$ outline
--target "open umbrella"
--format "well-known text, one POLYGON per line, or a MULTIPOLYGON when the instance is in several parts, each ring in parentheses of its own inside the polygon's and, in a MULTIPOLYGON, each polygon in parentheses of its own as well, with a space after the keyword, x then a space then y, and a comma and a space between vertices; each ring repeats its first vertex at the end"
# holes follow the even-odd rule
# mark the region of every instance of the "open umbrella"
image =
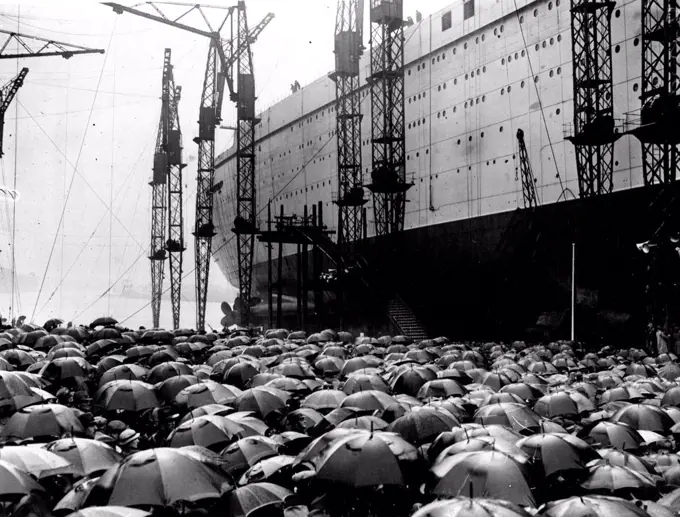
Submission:
POLYGON ((527 480, 528 472, 526 468, 504 453, 496 451, 483 451, 462 453, 451 456, 446 456, 435 463, 431 470, 434 477, 430 483, 431 493, 440 496, 455 496, 461 494, 468 494, 472 497, 490 497, 496 499, 503 499, 522 506, 535 506, 535 501, 527 480))
POLYGON ((643 509, 632 502, 613 497, 596 495, 585 495, 549 502, 541 508, 540 517, 650 517, 643 509))
POLYGON ((473 499, 466 497, 457 497, 453 499, 432 502, 422 507, 414 513, 412 517, 529 517, 530 514, 517 505, 510 502, 496 499, 487 499, 477 498, 473 499))
POLYGON ((41 448, 24 446, 5 446, 0 449, 0 460, 5 461, 28 473, 37 478, 45 477, 58 474, 62 474, 77 473, 78 469, 71 464, 71 462, 56 454, 47 450, 41 448))
POLYGON ((95 506, 81 509, 69 515, 69 517, 147 517, 151 515, 149 512, 137 509, 120 506, 95 506))
POLYGON ((243 473, 262 459, 277 456, 279 444, 270 438, 262 436, 249 436, 251 437, 241 438, 222 451, 221 455, 228 464, 227 472, 235 476, 239 475, 243 473))
POLYGON ((622 422, 627 424, 637 430, 646 430, 656 432, 663 435, 667 434, 671 427, 673 427, 674 423, 671 417, 661 409, 657 407, 645 404, 632 404, 619 409, 611 418, 611 422, 622 422))
POLYGON ((179 449, 167 448, 156 448, 135 453, 129 456, 119 464, 106 471, 92 489, 85 502, 85 506, 104 505, 136 506, 141 505, 168 506, 180 501, 197 501, 208 498, 218 498, 231 487, 226 476, 179 449))
POLYGON ((120 462, 122 458, 118 452, 108 445, 100 441, 82 438, 65 438, 49 443, 46 448, 49 451, 60 456, 70 463, 77 474, 81 476, 87 476, 104 471, 120 462))
POLYGON ((399 434, 410 443, 417 446, 422 444, 431 442, 442 432, 449 431, 454 427, 459 426, 459 422, 445 413, 434 409, 425 408, 418 411, 412 411, 397 419, 390 424, 387 430, 399 434))
POLYGON ((238 396, 242 393, 240 389, 234 386, 220 384, 213 381, 207 380, 198 384, 186 387, 179 392, 175 398, 176 403, 189 409, 193 409, 208 404, 227 404, 232 405, 238 396))
POLYGON ((233 405, 240 411, 252 411, 258 416, 263 418, 275 411, 283 410, 286 406, 286 402, 289 396, 286 392, 270 387, 263 386, 245 390, 234 400, 233 405))
POLYGON ((528 455, 532 462, 539 467, 542 474, 546 477, 557 473, 564 474, 570 471, 584 471, 588 462, 597 454, 593 450, 590 455, 585 451, 576 447, 566 440, 559 434, 544 433, 531 436, 522 439, 517 442, 517 446, 528 455))
POLYGON ((28 438, 49 437, 58 438, 67 433, 80 433, 84 431, 82 425, 73 409, 59 404, 38 404, 25 407, 12 415, 0 433, 0 440, 23 440, 28 438))
POLYGON ((34 491, 43 492, 43 487, 38 483, 26 472, 20 469, 13 464, 4 460, 0 460, 0 496, 10 496, 25 495, 34 491))
POLYGON ((253 434, 250 430, 225 417, 213 414, 198 417, 187 421, 183 423, 173 430, 167 440, 168 444, 172 447, 180 447, 194 445, 198 445, 217 452, 221 450, 235 439, 253 434))
POLYGON ((331 481, 355 487, 362 487, 382 485, 404 485, 410 477, 418 472, 413 467, 417 465, 418 455, 416 448, 394 433, 354 430, 332 441, 314 457, 310 458, 316 472, 316 479, 331 481))
POLYGON ((226 501, 227 507, 226 512, 231 517, 247 517, 257 510, 274 506, 283 506, 287 498, 293 495, 289 490, 274 484, 265 482, 251 484, 237 488, 228 494, 226 501))
POLYGON ((119 323, 115 318, 107 316, 103 316, 96 319, 91 322, 89 326, 92 329, 99 326, 114 326, 119 323))
POLYGON ((103 407, 109 411, 117 410, 136 411, 140 411, 160 406, 155 390, 153 385, 141 381, 131 380, 118 380, 109 382, 98 389, 94 396, 95 403, 103 407))
POLYGON ((577 436, 596 446, 604 447, 611 446, 623 450, 636 450, 642 445, 644 441, 641 435, 634 429, 625 423, 619 422, 598 421, 590 424, 578 431, 577 436))

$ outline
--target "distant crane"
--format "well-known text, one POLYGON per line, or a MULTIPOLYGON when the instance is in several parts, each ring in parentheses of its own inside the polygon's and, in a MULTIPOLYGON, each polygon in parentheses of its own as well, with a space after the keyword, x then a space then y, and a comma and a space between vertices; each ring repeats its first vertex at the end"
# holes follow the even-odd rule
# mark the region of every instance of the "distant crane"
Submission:
POLYGON ((34 57, 60 56, 66 59, 70 59, 73 55, 98 53, 102 55, 105 51, 102 49, 90 49, 90 48, 38 37, 0 29, 0 34, 5 34, 9 36, 0 47, 0 59, 10 59, 34 57), (6 53, 7 47, 11 41, 16 41, 18 45, 24 49, 24 53, 6 53), (40 47, 36 49, 32 48, 28 41, 33 41, 40 42, 40 47))
POLYGON ((152 186, 152 216, 150 252, 152 285, 152 312, 153 324, 156 329, 159 325, 161 301, 164 272, 164 263, 168 253, 170 258, 171 286, 171 294, 174 328, 179 328, 182 267, 182 254, 185 249, 183 243, 182 182, 182 169, 185 165, 181 163, 181 134, 179 126, 178 105, 181 95, 181 87, 175 85, 171 60, 171 50, 166 48, 164 54, 164 59, 162 81, 161 112, 154 157, 152 186), (166 223, 167 223, 169 240, 165 240, 166 223))
POLYGON ((351 243, 361 239, 363 228, 363 206, 366 202, 362 185, 361 130, 361 95, 359 89, 359 63, 363 50, 363 20, 364 0, 338 0, 335 30, 335 70, 330 76, 336 83, 336 111, 338 178, 338 243, 342 249, 346 243, 351 243))
MULTIPOLYGON (((92 49, 85 47, 5 30, 0 29, 0 34, 9 35, 0 46, 0 59, 13 59, 35 57, 60 56, 67 59, 77 54, 105 53, 103 49, 92 49), (12 41, 16 42, 19 47, 23 48, 25 52, 10 52, 7 48, 12 41), (30 46, 30 41, 40 42, 40 47, 35 49, 30 46)), ((17 76, 2 87, 0 103, 0 157, 4 154, 2 148, 4 129, 4 117, 9 105, 22 85, 29 69, 24 67, 17 76)))
POLYGON ((536 186, 536 181, 531 166, 524 138, 524 133, 522 129, 517 129, 517 138, 519 146, 519 165, 522 184, 523 200, 525 209, 532 209, 538 207, 538 198, 536 186))
POLYGON ((372 148, 372 162, 371 183, 367 186, 373 195, 376 236, 380 236, 403 231, 405 214, 406 193, 412 184, 406 182, 405 161, 404 97, 404 37, 403 0, 370 0, 371 39, 370 76, 368 80, 371 88, 372 148))
POLYGON ((0 89, 0 157, 4 155, 3 148, 3 144, 4 126, 5 114, 9 106, 16 95, 19 89, 23 84, 23 82, 29 70, 30 69, 24 67, 15 78, 12 79, 0 89))
POLYGON ((110 2, 103 3, 119 14, 127 12, 209 38, 210 42, 199 115, 199 134, 194 140, 198 145, 198 171, 196 201, 195 241, 197 317, 196 326, 199 331, 204 331, 210 260, 212 252, 212 239, 215 234, 213 219, 214 142, 215 128, 221 121, 221 110, 226 80, 231 100, 237 103, 237 205, 233 231, 237 237, 239 276, 239 294, 242 324, 249 324, 252 281, 252 269, 254 245, 254 236, 257 232, 255 207, 254 130, 257 120, 255 116, 255 88, 252 56, 250 46, 274 17, 271 12, 252 30, 248 30, 245 2, 239 1, 236 7, 204 6, 200 4, 175 4, 167 2, 145 2, 159 14, 152 14, 110 2), (208 27, 208 32, 179 22, 193 11, 198 11, 208 27), (189 6, 188 10, 174 20, 165 15, 160 8, 161 4, 189 6), (220 9, 226 12, 216 30, 212 28, 203 8, 220 9), (226 27, 230 30, 229 38, 223 39, 219 32, 226 27), (234 78, 239 86, 237 92, 234 78))

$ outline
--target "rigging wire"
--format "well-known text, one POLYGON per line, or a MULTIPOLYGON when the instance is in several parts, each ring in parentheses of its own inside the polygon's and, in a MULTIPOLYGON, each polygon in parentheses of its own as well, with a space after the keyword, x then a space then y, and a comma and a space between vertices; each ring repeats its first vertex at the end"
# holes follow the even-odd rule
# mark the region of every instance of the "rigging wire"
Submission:
MULTIPOLYGON (((113 208, 113 190, 114 174, 115 152, 115 102, 116 98, 115 94, 116 88, 116 59, 115 48, 114 46, 113 59, 113 89, 111 115, 112 119, 111 138, 111 159, 110 174, 109 197, 109 206, 113 208)), ((109 211, 109 242, 108 265, 108 284, 111 285, 112 251, 112 237, 113 215, 113 210, 109 211)), ((111 300, 109 291, 109 294, 107 304, 107 315, 111 314, 110 306, 111 300)))
MULTIPOLYGON (((16 203, 13 203, 12 210, 13 215, 12 218, 11 256, 11 270, 12 278, 10 310, 10 319, 13 320, 15 304, 16 288, 16 255, 15 251, 16 237, 16 203)), ((13 184, 13 190, 17 191, 17 173, 18 151, 18 119, 16 119, 18 112, 19 91, 17 91, 15 97, 15 123, 14 146, 14 161, 13 184)), ((20 4, 18 7, 17 26, 17 32, 20 32, 21 14, 20 4)), ((16 75, 19 75, 19 58, 16 61, 16 75)))
MULTIPOLYGON (((73 174, 72 174, 64 203, 53 242, 51 248, 48 259, 33 309, 31 320, 32 322, 42 291, 49 268, 60 229, 63 221, 77 171, 77 167, 80 161, 86 138, 89 129, 92 116, 92 111, 91 109, 87 122, 74 168, 73 174)), ((116 26, 117 20, 115 20, 107 46, 103 64, 97 84, 97 88, 99 88, 106 64, 108 53, 116 26)), ((92 103, 93 108, 99 94, 95 93, 92 103)))
MULTIPOLYGON (((556 155, 550 134, 537 82, 534 80, 534 85, 541 115, 541 116, 548 140, 556 171, 556 176, 559 181, 562 190, 557 200, 558 201, 564 196, 565 200, 567 191, 572 195, 572 199, 576 197, 569 187, 565 187, 562 179, 556 157, 556 155)), ((513 0, 516 14, 523 42, 526 52, 532 79, 536 78, 526 38, 524 31, 523 24, 520 20, 520 12, 517 4, 517 0, 513 0)))
MULTIPOLYGON (((65 229, 66 223, 62 227, 61 252, 60 275, 60 281, 57 287, 59 290, 59 309, 60 315, 63 311, 63 289, 60 289, 64 280, 64 257, 65 235, 65 229)), ((62 191, 62 197, 66 196, 67 185, 66 182, 68 166, 68 162, 64 160, 63 182, 62 191)), ((65 154, 68 155, 68 127, 69 117, 65 116, 65 128, 64 132, 65 136, 65 140, 64 144, 65 154)), ((70 92, 67 88, 66 93, 66 108, 68 111, 70 92)), ((70 72, 70 61, 67 65, 67 70, 70 72)), ((70 83, 70 74, 67 75, 67 79, 70 83)), ((52 295, 49 296, 48 302, 52 299, 52 295)))
MULTIPOLYGON (((76 257, 68 269, 65 275, 63 275, 60 284, 55 287, 55 288, 38 312, 39 313, 43 312, 50 301, 62 285, 73 269, 78 263, 81 256, 87 248, 90 242, 95 236, 96 233, 106 217, 106 212, 100 219, 88 238, 79 251, 76 257)), ((123 182, 115 196, 113 201, 116 202, 121 195, 125 197, 133 184, 130 180, 142 157, 147 151, 149 144, 149 140, 146 139, 147 143, 135 162, 132 166, 127 176, 123 182)), ((131 220, 135 220, 136 209, 131 220)), ((122 211, 122 206, 120 206, 118 211, 122 211)), ((126 242, 126 248, 129 241, 129 238, 126 242)))
MULTIPOLYGON (((68 162, 74 169, 74 175, 78 176, 92 192, 97 199, 102 203, 107 210, 107 214, 112 209, 87 180, 78 169, 77 165, 79 161, 80 155, 79 155, 75 165, 69 160, 59 146, 54 141, 23 104, 19 102, 19 103, 23 109, 53 145, 56 149, 68 162)), ((129 229, 123 223, 114 213, 114 218, 120 225, 137 244, 140 248, 144 248, 136 239, 129 229)), ((82 150, 82 144, 81 146, 81 152, 82 150)))

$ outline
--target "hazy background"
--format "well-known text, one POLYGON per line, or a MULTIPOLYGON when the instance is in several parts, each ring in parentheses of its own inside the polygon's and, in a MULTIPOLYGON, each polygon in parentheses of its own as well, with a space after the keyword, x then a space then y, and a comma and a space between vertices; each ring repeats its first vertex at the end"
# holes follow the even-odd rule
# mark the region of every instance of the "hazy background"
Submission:
MULTIPOLYGON (((23 314, 40 324, 52 316, 85 323, 101 315, 112 315, 132 326, 150 325, 150 278, 148 254, 150 223, 150 176, 160 110, 160 89, 164 48, 171 47, 176 85, 181 85, 180 119, 184 143, 185 239, 184 269, 182 326, 195 326, 194 284, 193 221, 197 146, 192 140, 196 133, 208 39, 129 14, 117 15, 110 8, 91 1, 58 0, 15 3, 0 1, 0 29, 106 50, 106 54, 79 55, 67 60, 57 57, 0 60, 0 79, 4 85, 24 66, 30 69, 26 80, 5 116, 3 156, 0 160, 0 186, 13 188, 15 180, 20 199, 14 203, 0 196, 0 315, 7 317, 12 311, 12 251, 17 259, 13 315, 23 314), (15 250, 11 248, 13 219, 16 226, 15 250)), ((277 15, 253 46, 259 111, 287 96, 295 79, 304 86, 333 69, 333 37, 336 3, 331 0, 247 0, 249 25, 253 27, 270 11, 277 15)), ((212 263, 207 322, 219 325, 221 300, 232 302, 237 292, 212 263)), ((405 0, 405 15, 415 17, 416 8, 428 15, 453 0, 405 0)), ((216 155, 231 144, 232 131, 217 130, 216 155)), ((228 96, 222 109, 224 125, 235 125, 235 109, 228 96)), ((163 301, 161 324, 170 326, 171 314, 169 299, 163 301)), ((182 21, 204 29, 205 24, 196 12, 182 21)), ((177 16, 188 8, 164 5, 165 13, 177 16)), ((210 5, 234 5, 236 1, 211 0, 210 5)), ((212 10, 216 22, 221 11, 212 10)), ((15 42, 5 52, 16 50, 15 42)))

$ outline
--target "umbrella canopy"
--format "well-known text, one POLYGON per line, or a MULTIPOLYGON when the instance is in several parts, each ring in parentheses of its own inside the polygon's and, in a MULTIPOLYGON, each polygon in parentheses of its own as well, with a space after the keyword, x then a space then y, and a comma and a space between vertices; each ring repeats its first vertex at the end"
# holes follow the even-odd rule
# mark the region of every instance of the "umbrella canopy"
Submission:
POLYGON ((592 411, 596 408, 589 399, 577 392, 558 392, 541 397, 534 406, 534 411, 539 415, 548 418, 559 417, 557 416, 567 417, 576 416, 585 412, 592 411))
POLYGON ((219 497, 229 489, 230 485, 226 476, 179 449, 167 448, 156 448, 135 453, 129 456, 118 465, 107 470, 92 489, 85 502, 86 506, 97 505, 110 505, 133 506, 141 505, 168 506, 180 501, 198 501, 202 499, 219 497))
POLYGON ((623 450, 636 450, 642 445, 644 441, 641 435, 634 429, 625 423, 619 422, 598 421, 590 424, 579 431, 576 435, 595 446, 604 447, 610 446, 623 450))
POLYGON ((100 441, 82 438, 65 438, 49 443, 45 449, 63 458, 71 464, 76 474, 83 476, 91 476, 92 474, 99 473, 119 463, 122 459, 121 455, 110 446, 100 441))
POLYGON ((345 392, 340 390, 319 390, 309 395, 302 401, 301 406, 310 408, 321 412, 333 410, 338 407, 347 396, 345 392))
POLYGON ((277 456, 279 444, 270 438, 262 436, 249 436, 251 437, 242 438, 232 444, 222 451, 221 455, 228 464, 226 471, 233 475, 241 474, 264 458, 277 456))
POLYGON ((243 475, 239 481, 239 485, 245 485, 258 482, 266 481, 270 481, 279 476, 290 471, 292 466, 295 461, 295 457, 287 455, 280 455, 264 459, 258 462, 247 470, 243 475))
POLYGON ((194 445, 198 445, 217 452, 221 450, 235 439, 252 434, 252 431, 229 419, 223 416, 212 414, 197 417, 189 420, 183 423, 174 430, 167 439, 168 444, 172 447, 180 447, 194 445))
POLYGON ((474 422, 485 425, 492 424, 496 424, 506 426, 523 434, 529 434, 540 429, 541 425, 541 420, 539 416, 526 406, 515 403, 498 403, 488 405, 481 408, 476 412, 473 418, 474 422))
POLYGON ((449 431, 454 427, 459 426, 459 422, 454 418, 441 411, 433 409, 425 408, 418 411, 412 411, 397 419, 388 426, 387 430, 399 434, 410 443, 414 445, 419 445, 430 442, 436 438, 439 434, 445 431, 449 431))
POLYGON ((108 316, 104 316, 96 319, 91 322, 89 326, 92 329, 99 326, 110 326, 112 327, 119 323, 115 318, 108 316))
POLYGON ((540 467, 542 474, 547 477, 557 473, 563 474, 568 471, 584 471, 588 462, 597 454, 593 451, 589 454, 573 445, 562 436, 558 434, 545 433, 523 438, 517 442, 517 446, 528 455, 533 463, 540 467))
POLYGON ((153 367, 149 372, 147 377, 147 381, 152 384, 156 384, 175 376, 184 375, 192 375, 193 371, 189 365, 175 361, 167 361, 159 364, 153 367))
POLYGON ((82 433, 84 430, 74 410, 68 407, 58 404, 40 404, 25 407, 13 414, 0 433, 0 440, 23 440, 28 438, 47 437, 58 438, 67 433, 82 433))
POLYGON ((286 406, 286 402, 289 396, 285 391, 266 386, 247 389, 234 400, 233 405, 240 411, 251 411, 262 418, 267 417, 270 413, 283 410, 286 406))
POLYGON ((649 476, 629 468, 616 465, 606 464, 598 464, 590 467, 588 477, 583 481, 582 486, 585 490, 602 493, 615 493, 619 491, 628 491, 641 489, 656 490, 656 482, 649 476))
POLYGON ((546 517, 650 517, 643 509, 632 502, 618 498, 606 496, 592 495, 587 495, 549 502, 541 508, 540 515, 546 517))
POLYGON ((120 506, 102 506, 100 507, 94 507, 84 508, 70 514, 69 517, 149 517, 150 513, 142 510, 120 506))
POLYGON ((504 500, 461 497, 455 497, 457 498, 440 501, 435 501, 424 506, 414 513, 412 517, 528 517, 530 514, 517 505, 504 500))
POLYGON ((309 459, 316 472, 316 479, 331 481, 355 487, 362 487, 382 485, 403 485, 413 473, 413 464, 418 460, 418 453, 414 446, 405 441, 397 435, 392 433, 354 430, 333 440, 315 456, 309 459))
POLYGON ((198 384, 186 387, 179 392, 175 398, 176 403, 189 409, 193 409, 210 404, 227 404, 232 405, 238 396, 242 394, 241 390, 234 386, 220 384, 213 381, 207 380, 198 384))
POLYGON ((619 409, 611 418, 611 422, 622 422, 627 424, 637 430, 646 430, 656 432, 665 435, 674 424, 672 418, 666 413, 657 407, 644 404, 632 404, 619 409))
POLYGON ((287 498, 293 495, 289 490, 274 484, 265 482, 251 484, 237 488, 228 494, 226 499, 227 509, 227 514, 233 517, 247 517, 257 510, 274 506, 283 506, 287 498))
POLYGON ((0 460, 0 496, 22 496, 35 491, 40 492, 44 491, 43 487, 39 484, 26 472, 20 469, 13 464, 4 460, 0 460))
POLYGON ((535 506, 535 500, 528 483, 528 470, 505 453, 494 451, 482 451, 480 452, 469 452, 443 457, 441 461, 436 462, 431 470, 434 477, 430 487, 432 493, 439 496, 455 496, 462 493, 469 494, 473 497, 491 497, 495 499, 503 499, 522 506, 535 506))
POLYGON ((116 410, 139 411, 152 408, 159 407, 160 403, 156 395, 155 387, 142 381, 130 380, 116 380, 108 383, 100 387, 96 392, 94 396, 95 403, 110 411, 116 410))
POLYGON ((45 477, 58 474, 77 473, 77 469, 67 460, 60 456, 42 448, 22 446, 5 446, 0 449, 0 460, 5 461, 28 473, 37 478, 45 477))

